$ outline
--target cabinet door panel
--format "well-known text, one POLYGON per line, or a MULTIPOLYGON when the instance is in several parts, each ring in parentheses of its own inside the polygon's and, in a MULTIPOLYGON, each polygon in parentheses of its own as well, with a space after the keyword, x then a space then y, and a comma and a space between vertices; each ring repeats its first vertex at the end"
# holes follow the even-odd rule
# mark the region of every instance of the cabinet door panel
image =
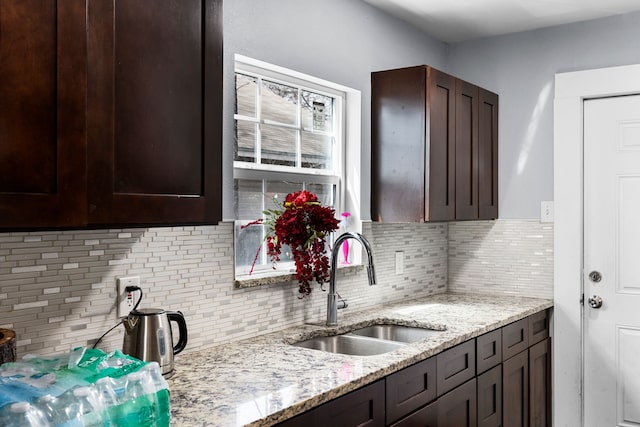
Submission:
POLYGON ((162 0, 150 8, 144 0, 113 1, 96 0, 89 3, 89 95, 88 99, 89 147, 88 167, 89 187, 89 222, 99 224, 210 223, 219 220, 220 183, 218 179, 221 140, 220 125, 221 76, 218 69, 221 58, 221 8, 219 0, 162 0))
POLYGON ((551 340, 548 338, 536 344, 529 349, 530 399, 530 427, 551 427, 551 350, 550 346, 551 340))
POLYGON ((84 1, 0 0, 0 172, 0 228, 77 226, 83 225, 86 217, 85 178, 84 160, 86 147, 84 114, 86 86, 86 46, 85 5, 84 1))
POLYGON ((437 364, 437 394, 440 396, 468 380, 476 376, 475 344, 475 340, 468 341, 441 353, 436 356, 437 364))
POLYGON ((427 221, 451 220, 455 219, 455 124, 455 78, 428 66, 427 108, 428 112, 428 156, 427 163, 429 167, 426 185, 426 197, 427 221))
POLYGON ((425 220, 425 148, 425 87, 427 77, 425 67, 411 67, 398 70, 375 72, 371 74, 372 94, 372 169, 372 187, 371 196, 372 218, 377 221, 421 222, 425 220))
POLYGON ((529 382, 528 359, 528 350, 526 350, 507 360, 503 364, 503 419, 504 427, 529 427, 529 422, 528 414, 529 406, 529 382))
POLYGON ((460 80, 456 80, 455 119, 455 157, 456 161, 455 170, 455 220, 478 219, 478 92, 478 87, 460 80))
POLYGON ((476 393, 476 380, 473 379, 443 396, 439 398, 437 402, 438 418, 438 427, 475 427, 477 424, 477 408, 476 393))
POLYGON ((502 366, 497 366, 492 369, 477 377, 477 381, 478 427, 500 427, 502 424, 502 366))
POLYGON ((397 420, 431 401, 436 399, 436 358, 433 357, 404 369, 387 377, 386 382, 386 409, 387 425, 397 420))
POLYGON ((479 219, 496 219, 498 216, 498 95, 481 88, 479 90, 478 135, 478 195, 479 219))

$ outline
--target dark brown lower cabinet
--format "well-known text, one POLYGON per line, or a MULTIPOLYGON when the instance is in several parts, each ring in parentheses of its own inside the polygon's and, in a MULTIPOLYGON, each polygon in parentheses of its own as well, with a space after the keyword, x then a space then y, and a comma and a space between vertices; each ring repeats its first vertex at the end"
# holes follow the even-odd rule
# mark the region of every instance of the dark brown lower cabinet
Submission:
POLYGON ((551 427, 551 340, 548 336, 549 312, 540 312, 465 342, 390 375, 374 383, 324 404, 278 425, 284 427, 372 427, 376 426, 405 427, 551 427))
POLYGON ((482 374, 477 377, 477 408, 478 427, 498 427, 502 426, 502 366, 498 365, 492 369, 482 374))
POLYGON ((528 350, 526 350, 503 362, 503 419, 504 427, 528 427, 529 377, 528 364, 529 366, 528 354, 528 350))
POLYGON ((438 427, 476 427, 477 421, 476 379, 472 379, 461 386, 438 398, 437 402, 438 427))
POLYGON ((529 352, 529 371, 530 427, 551 427, 551 340, 548 338, 530 347, 529 352))

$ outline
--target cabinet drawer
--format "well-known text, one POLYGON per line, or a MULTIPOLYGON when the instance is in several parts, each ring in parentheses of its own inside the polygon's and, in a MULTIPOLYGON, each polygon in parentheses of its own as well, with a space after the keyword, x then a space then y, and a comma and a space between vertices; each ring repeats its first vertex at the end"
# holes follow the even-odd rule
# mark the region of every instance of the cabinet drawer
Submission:
POLYGON ((502 329, 502 346, 503 360, 506 360, 521 352, 529 347, 529 322, 528 317, 505 326, 502 329))
POLYGON ((336 427, 385 427, 384 405, 385 395, 384 379, 374 383, 361 388, 290 419, 276 425, 280 427, 323 427, 327 426, 336 427))
POLYGON ((532 315, 528 317, 529 321, 529 346, 532 346, 537 343, 549 337, 549 310, 545 310, 538 313, 532 315))
POLYGON ((437 395, 441 396, 459 385, 464 383, 476 375, 475 340, 473 339, 443 352, 436 356, 437 362, 437 395))
POLYGON ((476 338, 476 348, 477 368, 477 372, 480 373, 484 372, 496 366, 502 362, 502 331, 498 329, 480 336, 476 338))
POLYGON ((477 407, 478 427, 498 427, 502 426, 502 366, 497 366, 492 369, 482 374, 477 377, 477 407))
POLYGON ((436 398, 436 358, 432 357, 393 374, 387 377, 386 382, 386 409, 387 425, 392 423, 424 405, 436 398))
POLYGON ((437 416, 437 402, 433 402, 401 420, 396 423, 391 425, 391 427, 438 427, 437 416))

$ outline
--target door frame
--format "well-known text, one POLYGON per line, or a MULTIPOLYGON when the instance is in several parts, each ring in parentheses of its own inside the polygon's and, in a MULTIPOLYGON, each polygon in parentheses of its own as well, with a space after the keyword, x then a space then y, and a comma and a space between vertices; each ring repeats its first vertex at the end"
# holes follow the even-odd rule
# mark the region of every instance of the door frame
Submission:
POLYGON ((554 316, 553 335, 554 339, 553 376, 553 426, 579 427, 583 425, 583 307, 580 302, 583 294, 583 252, 584 230, 583 190, 584 186, 583 119, 583 101, 587 99, 640 93, 640 64, 555 74, 554 123, 554 200, 555 204, 554 245, 554 316), (576 355, 578 360, 569 356, 576 355))

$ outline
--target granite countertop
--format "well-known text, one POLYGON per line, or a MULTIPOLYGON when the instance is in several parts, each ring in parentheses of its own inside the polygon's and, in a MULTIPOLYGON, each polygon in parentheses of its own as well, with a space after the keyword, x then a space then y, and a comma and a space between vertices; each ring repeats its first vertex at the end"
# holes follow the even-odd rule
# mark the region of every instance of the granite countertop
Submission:
POLYGON ((329 328, 321 324, 293 327, 281 331, 196 352, 177 356, 175 376, 169 380, 172 410, 172 426, 212 426, 227 427, 238 426, 265 427, 273 425, 356 389, 462 342, 552 306, 552 300, 519 297, 461 294, 441 294, 401 303, 396 303, 358 312, 345 310, 338 312, 339 327, 329 328), (391 352, 374 356, 348 356, 288 345, 312 337, 341 333, 364 326, 381 323, 393 323, 443 330, 439 334, 423 342, 413 343, 391 352))

